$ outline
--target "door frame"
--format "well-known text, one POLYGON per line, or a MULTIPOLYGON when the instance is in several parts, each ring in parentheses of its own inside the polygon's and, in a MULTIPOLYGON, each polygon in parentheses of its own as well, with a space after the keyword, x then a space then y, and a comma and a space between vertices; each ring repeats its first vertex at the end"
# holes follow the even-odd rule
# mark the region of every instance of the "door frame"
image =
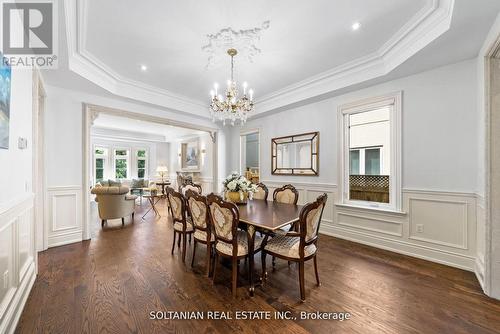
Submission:
POLYGON ((157 123, 167 125, 208 132, 212 140, 213 149, 212 150, 212 187, 214 192, 218 191, 218 137, 219 129, 215 127, 196 126, 191 123, 183 122, 171 119, 146 114, 138 113, 87 103, 82 103, 82 122, 83 126, 82 133, 82 176, 82 211, 83 215, 82 224, 82 240, 91 240, 90 203, 91 198, 90 193, 91 177, 90 165, 92 157, 91 152, 91 128, 94 122, 100 114, 104 114, 157 123))

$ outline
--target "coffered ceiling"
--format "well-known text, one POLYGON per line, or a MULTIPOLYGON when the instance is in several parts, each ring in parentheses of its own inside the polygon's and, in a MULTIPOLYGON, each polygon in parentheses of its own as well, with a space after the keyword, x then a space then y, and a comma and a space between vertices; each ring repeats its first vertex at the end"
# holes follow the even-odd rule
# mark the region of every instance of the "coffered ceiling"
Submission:
MULTIPOLYGON (((78 0, 65 2, 65 19, 69 69, 114 94, 153 104, 202 116, 208 116, 207 107, 210 89, 214 82, 225 83, 229 75, 229 58, 216 53, 214 63, 207 68, 210 54, 201 48, 209 43, 207 35, 214 34, 227 27, 236 31, 260 28, 259 35, 254 44, 261 52, 254 55, 252 63, 245 55, 236 59, 236 81, 246 81, 254 88, 257 102, 256 112, 261 113, 386 75, 447 32, 452 24, 455 0, 315 0, 311 1, 283 0, 268 1, 264 0, 243 1, 225 0, 199 1, 152 0, 148 1, 118 0, 78 0), (351 29, 354 22, 359 22, 361 26, 358 30, 351 29)), ((479 0, 491 6, 494 1, 479 0)))

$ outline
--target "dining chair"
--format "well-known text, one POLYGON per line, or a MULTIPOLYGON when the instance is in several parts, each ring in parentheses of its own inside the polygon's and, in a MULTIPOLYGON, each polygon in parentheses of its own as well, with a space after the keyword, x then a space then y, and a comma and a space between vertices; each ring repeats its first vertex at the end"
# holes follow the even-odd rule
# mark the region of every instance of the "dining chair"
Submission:
POLYGON ((299 196, 299 193, 293 185, 289 184, 287 184, 282 187, 275 189, 273 193, 273 201, 280 203, 293 204, 297 204, 299 196))
POLYGON ((264 183, 259 183, 255 186, 257 186, 257 189, 253 196, 254 199, 265 200, 267 201, 268 197, 269 191, 267 187, 264 183))
MULTIPOLYGON (((254 255, 248 253, 249 249, 248 238, 247 232, 238 229, 239 219, 239 212, 237 206, 233 203, 224 201, 221 197, 212 193, 207 197, 207 201, 209 208, 209 214, 215 237, 215 248, 213 272, 213 282, 215 285, 217 264, 219 255, 223 257, 230 258, 232 263, 232 296, 236 297, 237 282, 238 274, 238 261, 243 258, 254 255)), ((255 236, 255 253, 260 249, 262 238, 255 236)))
POLYGON ((183 184, 179 186, 179 192, 183 194, 184 195, 186 195, 187 190, 191 190, 196 192, 201 195, 202 193, 202 189, 201 185, 193 183, 192 180, 188 179, 189 180, 185 180, 183 184))
POLYGON ((197 245, 198 242, 206 245, 207 249, 206 260, 206 264, 207 276, 210 276, 212 247, 215 241, 214 235, 212 234, 206 197, 199 194, 192 190, 187 190, 186 195, 189 214, 192 219, 194 230, 194 245, 191 265, 193 268, 197 245))
POLYGON ((167 198, 169 203, 173 224, 174 234, 173 243, 172 247, 171 254, 173 254, 175 246, 176 237, 177 233, 179 235, 178 244, 178 248, 182 239, 182 261, 185 262, 186 252, 187 244, 186 246, 187 237, 194 233, 193 225, 191 219, 187 215, 186 204, 186 200, 184 196, 180 193, 175 191, 171 188, 167 188, 167 198))
POLYGON ((262 244, 261 256, 262 268, 262 276, 263 282, 267 278, 266 265, 266 255, 268 254, 288 261, 299 263, 299 279, 301 302, 305 301, 304 269, 306 261, 313 259, 317 285, 319 286, 320 282, 317 265, 317 249, 318 233, 323 212, 327 199, 326 193, 318 197, 316 201, 305 205, 300 212, 298 225, 299 227, 298 231, 290 231, 285 235, 277 234, 271 237, 266 235, 262 244))

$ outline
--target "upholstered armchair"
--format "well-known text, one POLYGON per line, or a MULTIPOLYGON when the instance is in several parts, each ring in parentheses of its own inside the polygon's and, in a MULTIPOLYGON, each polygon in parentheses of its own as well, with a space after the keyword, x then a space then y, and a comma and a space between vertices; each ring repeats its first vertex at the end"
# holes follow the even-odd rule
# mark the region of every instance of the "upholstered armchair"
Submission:
POLYGON ((132 220, 134 217, 135 203, 136 195, 128 195, 129 191, 129 188, 124 186, 113 186, 109 187, 97 186, 92 189, 91 193, 96 195, 96 202, 98 202, 98 210, 102 223, 102 227, 106 223, 108 219, 116 219, 121 218, 123 227, 124 224, 124 217, 128 216, 132 216, 132 220))
POLYGON ((316 258, 318 249, 317 243, 318 239, 318 234, 323 212, 328 196, 324 194, 318 197, 316 201, 305 205, 300 212, 298 225, 299 227, 298 231, 290 231, 285 235, 277 234, 271 237, 267 235, 262 244, 261 262, 262 266, 263 280, 267 278, 266 267, 266 254, 292 262, 297 262, 299 265, 299 281, 301 301, 305 301, 305 286, 304 277, 305 261, 312 259, 314 260, 314 266, 317 286, 321 285, 320 284, 316 258))

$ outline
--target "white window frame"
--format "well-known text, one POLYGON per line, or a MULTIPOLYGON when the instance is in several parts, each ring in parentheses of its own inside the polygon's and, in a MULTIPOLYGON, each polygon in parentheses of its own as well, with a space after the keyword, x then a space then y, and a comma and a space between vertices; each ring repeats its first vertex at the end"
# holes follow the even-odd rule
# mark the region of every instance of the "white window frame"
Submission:
POLYGON ((145 162, 145 168, 144 166, 145 171, 143 179, 148 179, 149 177, 149 149, 145 147, 143 148, 138 148, 134 149, 135 162, 135 175, 138 179, 139 177, 139 167, 138 165, 139 161, 144 160, 145 162), (145 157, 139 157, 138 154, 139 151, 145 151, 145 157))
POLYGON ((113 147, 113 167, 112 171, 113 179, 116 180, 126 180, 131 179, 131 175, 130 156, 131 150, 130 148, 122 147, 113 147), (126 159, 127 163, 127 177, 124 179, 118 179, 116 176, 116 160, 118 159, 126 159), (124 156, 120 155, 116 155, 116 150, 125 150, 128 154, 124 156))
POLYGON ((338 106, 338 124, 339 144, 338 169, 339 173, 340 201, 337 205, 345 205, 363 208, 371 208, 380 210, 401 212, 402 208, 401 149, 401 123, 402 101, 402 91, 367 99, 356 102, 338 106), (390 133, 391 144, 390 148, 391 160, 391 166, 389 203, 384 203, 356 200, 349 200, 349 154, 350 150, 349 143, 349 116, 353 114, 365 112, 382 108, 388 106, 393 106, 390 109, 390 133))
POLYGON ((98 182, 96 178, 96 160, 101 158, 104 159, 103 172, 103 180, 106 180, 108 177, 109 153, 110 155, 109 147, 108 147, 104 145, 99 145, 97 144, 93 146, 93 179, 94 185, 98 182), (96 149, 103 149, 108 153, 102 154, 104 155, 99 155, 95 153, 96 149))

